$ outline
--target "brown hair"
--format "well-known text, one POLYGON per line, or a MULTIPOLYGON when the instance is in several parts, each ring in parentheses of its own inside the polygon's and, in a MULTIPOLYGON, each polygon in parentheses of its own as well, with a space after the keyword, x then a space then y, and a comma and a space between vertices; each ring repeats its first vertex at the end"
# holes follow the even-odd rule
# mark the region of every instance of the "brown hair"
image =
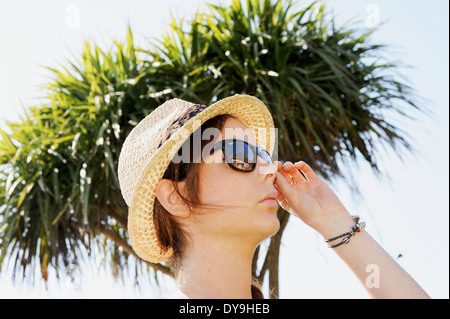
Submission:
MULTIPOLYGON (((189 146, 189 158, 188 162, 181 152, 187 148, 182 147, 178 150, 177 155, 182 158, 181 161, 171 161, 162 178, 171 180, 178 195, 188 206, 191 211, 196 208, 205 206, 200 201, 198 197, 198 171, 200 163, 198 163, 198 154, 194 154, 193 149, 194 141, 194 133, 184 143, 189 146), (186 197, 180 192, 177 182, 185 181, 187 194, 186 197)), ((157 236, 163 248, 167 249, 171 247, 174 253, 169 261, 175 271, 177 278, 180 270, 180 265, 187 242, 188 238, 188 234, 183 230, 181 226, 165 208, 160 203, 156 197, 155 199, 153 217, 157 236)), ((210 119, 201 125, 199 129, 201 138, 206 128, 215 128, 221 131, 225 123, 228 118, 233 118, 233 116, 228 114, 223 114, 210 119)), ((253 282, 251 289, 253 299, 264 299, 260 286, 257 282, 253 282)), ((203 152, 204 147, 214 139, 214 135, 209 139, 201 139, 201 149, 203 152)))

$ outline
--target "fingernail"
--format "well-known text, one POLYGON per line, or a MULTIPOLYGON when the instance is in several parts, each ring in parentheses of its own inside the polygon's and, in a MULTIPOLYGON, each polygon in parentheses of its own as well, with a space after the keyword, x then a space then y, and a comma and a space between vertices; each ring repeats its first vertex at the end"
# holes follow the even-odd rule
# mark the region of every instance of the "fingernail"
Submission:
POLYGON ((291 166, 293 166, 292 162, 288 161, 283 165, 283 166, 285 170, 290 170, 291 168, 291 166))

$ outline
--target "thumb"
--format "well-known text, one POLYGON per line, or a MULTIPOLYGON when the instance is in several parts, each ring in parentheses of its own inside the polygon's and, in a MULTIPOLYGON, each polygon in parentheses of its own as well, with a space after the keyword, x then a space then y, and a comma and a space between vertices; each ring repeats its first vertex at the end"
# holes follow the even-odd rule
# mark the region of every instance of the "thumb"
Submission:
POLYGON ((292 203, 294 198, 296 195, 297 191, 294 189, 292 187, 284 176, 279 172, 277 172, 275 183, 275 185, 277 188, 288 202, 288 203, 292 203))
POLYGON ((275 185, 280 192, 282 197, 283 197, 284 201, 280 203, 283 208, 292 214, 304 221, 304 217, 302 216, 304 213, 304 209, 302 209, 303 203, 309 205, 314 205, 314 203, 310 201, 313 199, 305 193, 302 192, 291 186, 290 184, 284 175, 278 172, 277 173, 276 181, 275 185))

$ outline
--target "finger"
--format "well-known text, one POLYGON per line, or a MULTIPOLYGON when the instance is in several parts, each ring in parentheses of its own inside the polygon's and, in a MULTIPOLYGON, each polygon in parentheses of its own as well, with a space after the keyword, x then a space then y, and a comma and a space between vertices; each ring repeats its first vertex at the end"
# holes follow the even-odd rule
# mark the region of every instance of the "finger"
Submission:
POLYGON ((318 178, 318 176, 316 174, 306 162, 302 161, 295 163, 295 165, 294 166, 302 172, 306 177, 309 180, 316 178, 318 178))
POLYGON ((286 173, 279 172, 278 171, 276 180, 276 184, 275 184, 277 188, 282 194, 287 201, 289 203, 294 197, 297 192, 289 183, 291 179, 290 178, 286 173), (286 174, 288 179, 283 175, 286 174))
POLYGON ((283 164, 283 169, 287 171, 288 170, 290 170, 294 165, 292 162, 288 161, 283 164))
POLYGON ((295 182, 297 184, 301 184, 307 181, 307 180, 304 176, 293 163, 292 166, 290 166, 284 167, 284 171, 288 173, 292 178, 295 182))
POLYGON ((280 186, 279 181, 284 177, 278 176, 277 177, 277 183, 274 184, 274 185, 278 192, 277 199, 277 200, 282 208, 288 211, 289 211, 290 207, 288 202, 286 198, 284 196, 280 186))
POLYGON ((289 212, 290 211, 290 207, 286 200, 284 198, 283 201, 279 201, 279 205, 285 210, 289 212))
POLYGON ((277 170, 283 169, 282 168, 283 166, 281 162, 280 161, 276 161, 273 163, 277 166, 277 170))
POLYGON ((287 201, 280 191, 279 191, 277 187, 278 194, 277 199, 277 200, 282 208, 288 211, 289 211, 290 207, 287 201))
POLYGON ((277 189, 278 195, 277 196, 277 200, 281 202, 281 201, 285 200, 284 197, 281 192, 277 189))
POLYGON ((287 180, 285 181, 289 181, 288 182, 291 187, 292 179, 292 178, 288 172, 284 170, 284 168, 277 172, 279 173, 287 180))
POLYGON ((277 181, 276 185, 277 189, 283 194, 284 201, 280 201, 281 207, 292 214, 300 218, 298 212, 301 211, 301 203, 308 198, 306 198, 304 193, 292 187, 283 175, 279 171, 277 174, 277 181))

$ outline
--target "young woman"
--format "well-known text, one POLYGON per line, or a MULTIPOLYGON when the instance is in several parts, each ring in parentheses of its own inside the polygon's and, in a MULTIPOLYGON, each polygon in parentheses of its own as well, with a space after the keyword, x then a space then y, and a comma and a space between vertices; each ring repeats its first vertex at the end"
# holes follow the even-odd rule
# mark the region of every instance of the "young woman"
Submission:
MULTIPOLYGON (((135 199, 154 194, 151 210, 150 228, 154 229, 154 236, 146 240, 156 242, 159 251, 151 257, 146 258, 148 250, 157 250, 153 244, 140 250, 144 259, 156 261, 167 261, 175 268, 178 289, 172 298, 262 298, 262 293, 253 282, 251 268, 254 251, 261 242, 278 231, 279 223, 277 216, 278 205, 300 219, 321 234, 325 240, 332 239, 329 243, 364 285, 367 275, 366 266, 376 264, 380 273, 379 284, 376 288, 365 287, 372 298, 429 298, 423 290, 375 241, 364 229, 364 225, 352 217, 333 191, 316 175, 309 165, 302 161, 295 163, 272 162, 269 151, 264 149, 251 129, 237 116, 230 114, 219 114, 208 118, 197 130, 203 138, 206 131, 213 129, 220 133, 201 140, 200 147, 196 148, 193 133, 183 142, 183 147, 177 147, 177 161, 171 160, 164 168, 162 177, 153 178, 149 184, 155 186, 146 192, 135 190, 140 196, 133 195, 135 199)), ((135 246, 144 246, 142 238, 146 238, 147 229, 136 231, 135 246)), ((135 223, 132 214, 128 229, 133 229, 135 223)), ((136 210, 131 203, 130 212, 136 210)))

